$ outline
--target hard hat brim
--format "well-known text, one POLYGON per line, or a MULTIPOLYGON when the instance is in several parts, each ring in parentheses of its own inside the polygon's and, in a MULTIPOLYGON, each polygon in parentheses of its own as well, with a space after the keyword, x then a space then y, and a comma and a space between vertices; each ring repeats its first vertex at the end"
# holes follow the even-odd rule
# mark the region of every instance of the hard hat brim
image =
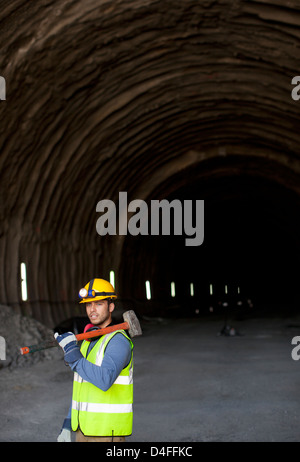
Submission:
POLYGON ((97 296, 83 299, 80 301, 79 302, 80 304, 85 303, 89 303, 93 301, 102 300, 110 298, 112 299, 116 299, 118 297, 115 295, 106 296, 108 295, 104 296, 97 296))

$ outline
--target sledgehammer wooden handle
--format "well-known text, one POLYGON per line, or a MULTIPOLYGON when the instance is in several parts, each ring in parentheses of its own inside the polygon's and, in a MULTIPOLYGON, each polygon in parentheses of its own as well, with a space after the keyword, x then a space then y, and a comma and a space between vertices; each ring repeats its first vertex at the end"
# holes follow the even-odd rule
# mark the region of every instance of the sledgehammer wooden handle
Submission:
MULTIPOLYGON (((130 326, 127 322, 107 327, 76 335, 77 340, 83 340, 104 335, 113 332, 117 330, 128 330, 130 326)), ((32 353, 53 347, 59 346, 57 340, 49 341, 45 341, 35 345, 20 348, 20 353, 23 355, 30 353, 32 353)))

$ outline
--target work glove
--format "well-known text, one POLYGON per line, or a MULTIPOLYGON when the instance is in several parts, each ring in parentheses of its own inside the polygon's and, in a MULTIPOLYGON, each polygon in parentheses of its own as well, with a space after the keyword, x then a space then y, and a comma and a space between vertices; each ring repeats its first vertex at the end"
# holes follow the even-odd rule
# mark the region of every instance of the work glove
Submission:
POLYGON ((57 438, 57 442, 71 442, 71 420, 69 419, 65 419, 63 425, 63 426, 59 435, 57 438))
POLYGON ((76 337, 72 332, 67 332, 67 333, 60 335, 57 333, 53 334, 57 342, 58 342, 64 353, 64 358, 66 363, 70 366, 73 371, 78 361, 83 358, 83 356, 80 351, 80 347, 78 345, 76 337))

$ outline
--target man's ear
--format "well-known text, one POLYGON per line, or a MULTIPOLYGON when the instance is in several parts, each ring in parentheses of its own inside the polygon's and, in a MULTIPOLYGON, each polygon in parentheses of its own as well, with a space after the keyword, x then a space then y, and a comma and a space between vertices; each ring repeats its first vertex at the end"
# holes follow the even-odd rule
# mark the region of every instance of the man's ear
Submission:
POLYGON ((114 311, 115 305, 112 301, 109 305, 109 312, 112 313, 114 311))

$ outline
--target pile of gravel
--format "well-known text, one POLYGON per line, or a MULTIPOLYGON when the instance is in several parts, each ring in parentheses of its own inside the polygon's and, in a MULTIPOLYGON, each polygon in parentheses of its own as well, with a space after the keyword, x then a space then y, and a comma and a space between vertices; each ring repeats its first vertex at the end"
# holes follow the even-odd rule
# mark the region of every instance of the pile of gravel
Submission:
POLYGON ((0 337, 1 347, 0 352, 2 359, 0 356, 0 368, 5 367, 13 368, 29 366, 38 362, 54 359, 62 357, 62 352, 60 348, 52 348, 45 350, 36 352, 31 354, 21 355, 20 350, 21 347, 33 345, 41 342, 45 340, 54 340, 53 331, 38 321, 30 317, 23 316, 17 313, 9 306, 0 305, 0 337), (3 338, 5 341, 5 353, 6 359, 3 361, 3 347, 4 343, 3 338))

